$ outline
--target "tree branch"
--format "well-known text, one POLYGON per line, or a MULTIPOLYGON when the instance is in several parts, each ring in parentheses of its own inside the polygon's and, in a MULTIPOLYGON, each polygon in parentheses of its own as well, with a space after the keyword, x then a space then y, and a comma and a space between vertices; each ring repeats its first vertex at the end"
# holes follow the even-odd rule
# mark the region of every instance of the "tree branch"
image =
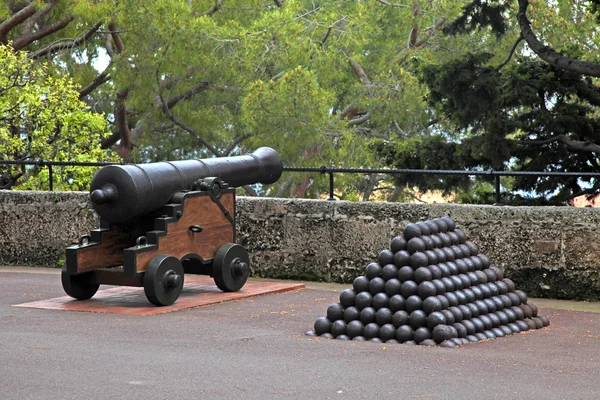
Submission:
POLYGON ((31 34, 36 23, 53 8, 56 4, 58 0, 50 0, 47 5, 39 10, 31 17, 24 23, 21 32, 22 35, 27 35, 31 34))
POLYGON ((237 145, 246 139, 250 138, 253 134, 247 133, 237 137, 231 142, 223 153, 223 156, 227 156, 234 150, 237 145))
POLYGON ((0 43, 4 44, 8 44, 8 33, 16 26, 20 24, 30 17, 35 14, 36 10, 36 5, 34 1, 27 6, 20 10, 7 20, 0 23, 0 43))
POLYGON ((169 98, 164 105, 170 109, 172 109, 176 104, 182 100, 188 99, 196 94, 206 90, 210 87, 210 82, 203 81, 196 86, 185 92, 175 96, 169 98))
POLYGON ((13 41, 13 47, 16 52, 33 42, 44 37, 49 35, 66 27, 74 18, 73 16, 69 16, 43 29, 41 29, 30 35, 26 36, 20 37, 13 41))
POLYGON ((521 141, 521 144, 526 145, 541 145, 553 143, 558 141, 566 145, 569 149, 582 152, 591 152, 595 153, 600 154, 600 145, 587 141, 581 141, 572 139, 565 135, 561 134, 550 138, 545 140, 527 140, 521 141))
POLYGON ((351 126, 355 126, 363 123, 367 121, 371 117, 370 112, 366 112, 365 114, 352 120, 348 121, 348 125, 351 126))
POLYGON ((123 43, 118 32, 118 28, 115 22, 114 21, 109 23, 108 27, 110 31, 110 34, 117 49, 117 54, 123 53, 124 47, 123 43))
POLYGON ((495 71, 500 71, 500 69, 504 67, 511 59, 518 45, 523 39, 523 35, 521 34, 513 45, 506 60, 495 68, 495 71))
POLYGON ((281 0, 274 0, 274 2, 277 6, 277 7, 281 8, 283 5, 283 1, 281 0))
POLYGON ((596 77, 600 77, 600 65, 595 63, 578 60, 566 57, 540 42, 532 30, 526 13, 529 4, 529 0, 518 0, 519 6, 519 10, 517 14, 517 18, 523 38, 527 43, 533 52, 537 54, 541 59, 558 68, 580 74, 596 77))
POLYGON ((215 0, 215 3, 213 7, 212 7, 207 11, 202 14, 204 16, 211 16, 221 9, 222 5, 222 0, 215 0))
POLYGON ((353 59, 349 60, 351 66, 361 81, 365 86, 371 85, 371 83, 364 70, 358 62, 353 59))
POLYGON ((129 88, 120 90, 117 94, 115 104, 115 123, 117 131, 120 133, 120 145, 122 152, 121 156, 125 159, 127 159, 129 155, 129 150, 133 147, 130 138, 130 129, 128 123, 127 112, 125 102, 129 94, 129 88))
POLYGON ((108 73, 108 66, 103 72, 96 76, 96 78, 86 86, 78 90, 79 94, 79 98, 81 99, 89 94, 97 88, 112 78, 108 73))
POLYGON ((380 3, 384 5, 394 7, 405 8, 410 7, 406 4, 395 4, 389 3, 383 0, 376 0, 380 3))
POLYGON ((66 49, 70 49, 76 47, 90 39, 102 25, 102 21, 99 21, 89 30, 75 39, 68 39, 68 42, 64 43, 55 43, 48 46, 36 52, 28 54, 28 57, 36 59, 50 53, 51 54, 58 51, 66 49))

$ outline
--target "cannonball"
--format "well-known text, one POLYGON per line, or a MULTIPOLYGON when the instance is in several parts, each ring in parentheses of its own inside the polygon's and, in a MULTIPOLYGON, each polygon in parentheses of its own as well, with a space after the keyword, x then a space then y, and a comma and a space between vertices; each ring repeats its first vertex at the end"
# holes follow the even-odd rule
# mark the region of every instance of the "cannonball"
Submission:
POLYGON ((444 277, 440 279, 443 283, 447 292, 453 292, 455 289, 454 283, 451 277, 444 277))
POLYGON ((489 310, 486 304, 483 300, 476 300, 474 304, 478 307, 480 315, 487 314, 489 310))
POLYGON ((458 235, 459 239, 459 243, 461 244, 465 244, 467 241, 466 234, 460 229, 455 229, 454 232, 458 235))
POLYGON ((504 305, 505 308, 509 308, 513 306, 512 301, 508 295, 501 295, 499 296, 498 296, 502 301, 504 305))
POLYGON ((450 305, 448 300, 444 295, 441 294, 436 296, 436 298, 438 298, 442 304, 442 308, 443 310, 447 309, 450 305))
MULTIPOLYGON (((434 248, 433 251, 435 253, 438 260, 438 264, 446 262, 446 256, 444 251, 440 248, 434 248)), ((440 240, 438 236, 438 240, 440 240)))
POLYGON ((446 324, 450 325, 455 323, 454 315, 447 309, 443 309, 445 310, 440 311, 444 316, 446 319, 446 324))
POLYGON ((481 259, 477 256, 472 256, 471 255, 470 260, 473 264, 474 268, 474 272, 476 270, 482 270, 483 268, 483 264, 481 259))
POLYGON ((485 330, 483 333, 488 339, 492 339, 496 338, 496 336, 494 332, 490 330, 485 330))
POLYGON ((449 277, 451 274, 450 269, 446 263, 444 262, 440 263, 438 263, 438 267, 442 273, 442 277, 449 277))
POLYGON ((431 233, 430 227, 425 222, 421 221, 414 224, 420 228, 421 232, 421 235, 430 235, 431 233))
POLYGON ((476 329, 476 332, 482 332, 485 330, 485 326, 482 320, 478 317, 475 317, 471 319, 471 321, 474 325, 476 329))
POLYGON ((405 311, 404 310, 400 310, 395 312, 392 317, 392 324, 397 328, 401 327, 403 325, 408 325, 409 318, 409 314, 405 311))
POLYGON ((504 281, 496 281, 495 284, 496 285, 498 289, 500 294, 507 294, 508 292, 508 287, 504 281))
POLYGON ((501 326, 498 328, 502 330, 502 331, 505 335, 506 336, 513 334, 513 333, 512 329, 508 326, 501 326))
POLYGON ((346 289, 340 293, 340 302, 343 307, 347 307, 354 306, 355 302, 356 292, 352 289, 346 289))
POLYGON ((381 251, 380 251, 378 255, 377 256, 377 260, 379 264, 379 265, 383 266, 389 264, 393 262, 394 253, 391 250, 385 249, 381 251))
POLYGON ((448 300, 450 308, 452 306, 457 306, 459 305, 459 301, 457 295, 453 292, 449 292, 444 294, 444 295, 448 300))
POLYGON ((519 296, 514 292, 509 292, 507 295, 510 299, 512 303, 512 306, 517 306, 521 304, 521 300, 519 296))
POLYGON ((454 293, 457 298, 458 302, 458 305, 466 304, 467 302, 467 298, 463 291, 462 290, 458 290, 454 292, 454 293))
POLYGON ((452 245, 451 242, 450 236, 446 233, 444 232, 440 232, 438 235, 442 243, 442 249, 446 248, 452 245))
POLYGON ((527 323, 530 330, 537 329, 536 326, 535 322, 531 318, 527 318, 529 319, 523 320, 527 323))
POLYGON ((430 234, 430 235, 439 233, 439 228, 437 224, 433 221, 431 220, 427 220, 423 222, 429 227, 430 231, 428 234, 430 234))
POLYGON ((504 311, 496 311, 495 314, 499 319, 500 321, 500 325, 507 325, 510 323, 511 323, 507 315, 504 311))
POLYGON ((365 324, 363 331, 363 336, 364 336, 366 340, 370 340, 374 338, 378 338, 379 336, 380 326, 375 323, 370 323, 366 325, 365 324))
POLYGON ((343 319, 343 315, 344 309, 342 305, 337 303, 336 304, 332 304, 327 308, 326 315, 329 320, 333 322, 337 320, 339 320, 343 319))
POLYGON ((492 269, 488 268, 488 269, 483 270, 487 278, 487 282, 495 282, 496 280, 496 274, 492 269))
POLYGON ((472 334, 473 335, 469 335, 465 338, 471 343, 475 343, 479 341, 479 340, 476 336, 472 334))
POLYGON ((398 269, 397 277, 400 282, 413 281, 414 279, 414 270, 412 267, 408 266, 404 266, 398 269))
POLYGON ((395 265, 400 269, 405 266, 409 266, 410 264, 410 255, 407 250, 402 250, 394 254, 393 261, 394 265, 395 265))
POLYGON ((487 305, 488 313, 493 313, 497 311, 497 307, 495 302, 490 298, 486 299, 481 300, 485 303, 486 307, 487 305))
POLYGON ((502 325, 502 324, 498 316, 494 313, 490 313, 486 316, 491 320, 492 324, 492 327, 498 327, 502 325))
POLYGON ((468 303, 475 302, 473 301, 477 300, 475 295, 472 289, 471 288, 467 288, 463 290, 463 292, 465 295, 468 303))
POLYGON ((366 278, 370 280, 381 275, 382 269, 381 265, 377 263, 369 263, 365 268, 365 274, 366 278))
POLYGON ((410 224, 407 224, 403 231, 403 237, 408 241, 413 238, 420 237, 422 234, 421 230, 419 226, 413 223, 408 223, 410 224))
POLYGON ((360 311, 354 306, 352 306, 345 309, 343 314, 343 318, 344 320, 347 324, 351 321, 360 319, 360 311))
POLYGON ((521 320, 525 318, 523 310, 519 307, 517 306, 510 307, 512 308, 510 309, 515 313, 517 320, 521 320))
POLYGON ((402 295, 405 299, 411 296, 416 294, 418 290, 418 284, 412 280, 408 280, 408 281, 403 282, 401 286, 401 293, 402 295))
POLYGON ((497 338, 498 337, 502 337, 506 336, 505 332, 501 329, 499 328, 492 328, 491 330, 497 338))
POLYGON ((395 295, 399 295, 401 292, 401 283, 398 279, 394 278, 393 278, 386 281, 384 289, 386 294, 390 297, 394 296, 395 295))
POLYGON ((388 308, 393 312, 399 311, 400 310, 404 310, 405 306, 405 300, 403 296, 399 294, 391 296, 388 302, 388 308))
POLYGON ((354 321, 349 322, 346 327, 346 333, 350 338, 354 338, 358 336, 362 337, 364 328, 364 326, 362 322, 358 320, 354 320, 354 321))
POLYGON ((470 287, 471 285, 471 281, 468 275, 464 273, 462 273, 458 275, 458 277, 462 282, 462 288, 465 289, 470 287))
POLYGON ((550 322, 546 315, 540 315, 536 318, 539 318, 542 322, 544 327, 546 327, 550 325, 550 322))
POLYGON ((532 317, 536 317, 538 314, 538 308, 536 304, 532 303, 526 305, 530 306, 531 312, 532 317))
POLYGON ((439 344, 440 347, 449 348, 453 348, 457 347, 457 346, 454 341, 450 340, 446 340, 439 344))
POLYGON ((396 329, 393 325, 389 324, 386 324, 381 326, 379 333, 379 338, 384 342, 385 342, 396 337, 396 329))
POLYGON ((474 317, 478 317, 480 315, 480 311, 478 306, 474 303, 469 303, 465 305, 469 308, 472 318, 474 317))
POLYGON ((467 335, 467 330, 465 326, 461 323, 458 322, 451 325, 457 330, 458 334, 458 338, 465 338, 467 335))
POLYGON ((507 316, 509 320, 510 323, 514 322, 517 320, 516 315, 510 308, 508 308, 504 310, 504 312, 507 316))
POLYGON ((442 280, 440 279, 436 279, 432 280, 432 282, 434 285, 436 289, 436 294, 438 295, 443 294, 446 292, 446 288, 442 280))
POLYGON ((338 340, 351 340, 351 338, 347 335, 343 334, 345 335, 340 335, 335 338, 338 340))
POLYGON ((500 297, 498 296, 492 296, 490 299, 494 302, 496 306, 496 310, 503 310, 505 307, 504 303, 500 297))
POLYGON ((450 273, 450 276, 456 275, 459 273, 457 264, 453 261, 448 261, 446 264, 448 265, 450 273))
POLYGON ((330 333, 325 333, 320 336, 322 338, 332 339, 335 337, 330 333))
POLYGON ((493 323, 491 319, 486 315, 480 315, 479 319, 482 321, 486 330, 492 329, 493 325, 493 323))
POLYGON ((458 306, 453 306, 448 309, 454 316, 455 323, 458 323, 462 321, 464 317, 464 316, 461 310, 458 306))
POLYGON ((359 276, 353 280, 353 288, 356 294, 364 291, 368 291, 369 283, 369 279, 365 276, 359 276))
POLYGON ((419 252, 423 252, 426 250, 426 246, 425 242, 422 237, 415 237, 409 240, 408 240, 407 244, 406 249, 410 255, 419 252))
POLYGON ((519 320, 514 323, 520 328, 521 332, 524 332, 529 330, 530 329, 529 326, 526 321, 522 320, 519 320))
POLYGON ((393 264, 388 264, 383 267, 381 275, 382 279, 386 281, 397 278, 398 268, 393 264))
POLYGON ((455 254, 450 247, 444 247, 443 246, 442 251, 444 251, 446 259, 446 262, 454 261, 456 258, 455 254))
POLYGON ((436 287, 434 283, 430 281, 424 281, 419 284, 418 289, 418 294, 422 299, 426 299, 426 298, 431 296, 435 296, 437 291, 436 287))
POLYGON ((504 274, 502 270, 496 266, 491 266, 489 269, 493 271, 495 274, 495 281, 498 281, 503 279, 504 278, 504 274))
POLYGON ((369 292, 373 295, 384 292, 385 288, 385 281, 380 277, 376 277, 372 279, 371 279, 369 283, 369 292))
POLYGON ((519 290, 515 290, 514 294, 515 293, 519 298, 520 300, 520 303, 525 304, 527 304, 527 300, 528 300, 527 296, 524 291, 519 290))
POLYGON ((470 309, 467 305, 459 305, 458 308, 461 311, 462 315, 462 319, 465 320, 469 319, 472 317, 472 313, 470 309))
POLYGON ((415 341, 413 340, 409 340, 411 341, 407 341, 401 344, 408 345, 416 345, 415 341))
POLYGON ((406 248, 407 241, 406 240, 403 236, 399 235, 393 238, 391 242, 391 250, 394 254, 402 250, 405 250, 406 248))
POLYGON ((399 344, 399 342, 395 339, 390 339, 384 342, 387 344, 399 344))
POLYGON ((439 325, 443 325, 447 324, 447 321, 443 313, 439 311, 434 311, 428 315, 426 320, 427 326, 429 329, 433 329, 437 326, 439 325))
POLYGON ((433 242, 434 251, 436 249, 442 248, 441 247, 443 246, 442 241, 438 235, 437 234, 433 234, 429 236, 433 242))
MULTIPOLYGON (((432 266, 437 264, 438 262, 438 258, 436 254, 433 250, 427 250, 423 253, 427 256, 428 262, 427 266, 432 266)), ((441 278, 441 271, 439 271, 440 276, 441 278)))
POLYGON ((468 267, 464 259, 457 259, 453 262, 457 265, 459 275, 460 274, 466 274, 468 271, 468 267))
POLYGON ((322 335, 325 333, 330 333, 331 331, 332 322, 326 317, 320 317, 315 321, 314 326, 314 331, 316 335, 322 335))
POLYGON ((448 235, 450 237, 451 245, 452 246, 459 244, 459 236, 454 232, 449 230, 448 235))
POLYGON ((431 236, 425 235, 420 238, 424 241, 425 245, 425 250, 432 250, 434 247, 434 242, 431 236))
POLYGON ((499 291, 499 290, 495 283, 488 282, 487 287, 488 285, 489 291, 490 289, 491 296, 496 296, 500 294, 499 291))
POLYGON ((431 337, 431 333, 429 329, 425 327, 420 327, 414 331, 413 338, 414 341, 418 344, 419 344, 425 340, 430 339, 431 337))
POLYGON ((472 272, 476 270, 475 265, 471 259, 469 258, 464 258, 463 261, 467 266, 467 272, 472 272))
MULTIPOLYGON (((455 260, 461 259, 465 256, 463 250, 457 245, 452 245, 451 248, 455 255, 455 260)), ((450 233, 449 235, 451 235, 450 233)))
POLYGON ((369 292, 365 291, 357 294, 355 298, 355 305, 359 310, 363 310, 363 309, 371 306, 372 300, 372 294, 369 292))
POLYGON ((440 268, 437 265, 433 264, 432 265, 428 265, 427 268, 431 271, 432 275, 432 280, 437 279, 441 279, 442 277, 442 272, 440 268))
MULTIPOLYGON (((463 340, 463 338, 452 338, 451 341, 455 343, 457 347, 462 345, 466 343, 463 340)), ((468 341, 467 342, 468 344, 468 341)))
POLYGON ((382 308, 386 308, 388 307, 389 299, 388 295, 385 293, 378 293, 373 296, 372 303, 372 307, 378 310, 382 308))
POLYGON ((454 331, 452 329, 451 330, 449 325, 445 325, 441 324, 442 325, 438 325, 432 330, 431 335, 433 339, 436 343, 441 343, 448 340, 452 339, 454 331))
POLYGON ((487 284, 480 284, 478 286, 481 291, 483 295, 483 298, 488 298, 492 296, 492 291, 491 293, 490 289, 487 284))
POLYGON ((393 314, 390 309, 386 308, 382 308, 378 310, 377 311, 375 315, 375 321, 378 325, 382 326, 386 324, 388 324, 392 322, 392 316, 393 314))
POLYGON ((402 325, 397 328, 396 335, 396 339, 401 343, 405 343, 413 340, 414 331, 412 327, 408 325, 402 325))
POLYGON ((540 329, 544 327, 542 320, 538 317, 533 317, 532 320, 534 321, 536 329, 540 329))
POLYGON ((346 334, 346 330, 347 324, 342 320, 337 320, 332 323, 331 330, 331 334, 336 338, 341 335, 345 335, 346 334))
POLYGON ((376 311, 374 308, 370 307, 365 307, 367 308, 362 309, 360 313, 360 320, 365 326, 376 321, 375 320, 376 311))
POLYGON ((438 218, 433 220, 433 221, 438 227, 438 231, 441 233, 447 232, 449 228, 448 225, 448 223, 444 220, 440 218, 438 218))
POLYGON ((515 286, 514 282, 511 279, 505 278, 504 277, 503 282, 507 285, 509 293, 510 292, 514 292, 515 290, 515 286))
POLYGON ((420 328, 418 327, 426 326, 427 322, 427 315, 421 310, 415 310, 409 314, 409 325, 415 329, 420 328))
POLYGON ((411 255, 410 264, 410 266, 415 270, 421 267, 426 267, 428 264, 428 259, 426 255, 422 252, 416 252, 411 255))
POLYGON ((478 271, 474 271, 474 273, 477 277, 478 284, 485 284, 488 282, 488 278, 487 274, 483 271, 476 270, 478 271))
POLYGON ((484 298, 483 292, 481 290, 479 286, 480 285, 478 285, 470 287, 470 289, 474 294, 476 300, 480 300, 484 298))
POLYGON ((532 303, 525 305, 520 305, 519 308, 523 311, 524 317, 525 318, 532 318, 533 316, 533 308, 531 307, 532 303))
POLYGON ((435 311, 440 311, 444 308, 442 308, 442 303, 438 298, 434 296, 426 297, 423 301, 422 308, 425 313, 429 315, 431 313, 435 311))
POLYGON ((470 247, 465 244, 466 243, 462 243, 458 245, 463 254, 463 258, 467 258, 471 256, 471 251, 470 247))
POLYGON ((461 322, 463 326, 464 326, 466 330, 468 335, 474 335, 477 331, 475 324, 470 320, 466 319, 461 322))
POLYGON ((383 342, 379 337, 375 337, 370 339, 369 338, 369 342, 379 343, 383 343, 383 342))
POLYGON ((521 328, 516 324, 518 323, 511 323, 507 325, 509 329, 510 329, 512 333, 519 333, 521 332, 521 328))
POLYGON ((448 231, 452 231, 455 230, 456 226, 455 227, 455 222, 451 217, 447 216, 444 216, 440 218, 440 219, 446 222, 448 230, 448 231))
POLYGON ((469 247, 470 253, 471 256, 475 256, 478 254, 479 250, 477 244, 471 241, 467 241, 466 240, 465 245, 469 247))
POLYGON ((431 339, 426 339, 422 341, 419 344, 423 346, 427 346, 432 347, 436 346, 436 342, 431 339))
POLYGON ((306 332, 305 331, 305 335, 310 337, 314 337, 318 336, 314 331, 310 330, 306 332))
POLYGON ((418 310, 422 309, 423 301, 418 295, 413 295, 406 298, 405 303, 405 309, 409 314, 416 310, 418 310))
POLYGON ((365 336, 357 336, 351 339, 354 341, 365 341, 367 340, 363 337, 365 336))
POLYGON ((489 268, 490 264, 490 260, 489 259, 486 255, 482 254, 479 254, 477 257, 481 260, 482 264, 482 269, 486 269, 489 268))

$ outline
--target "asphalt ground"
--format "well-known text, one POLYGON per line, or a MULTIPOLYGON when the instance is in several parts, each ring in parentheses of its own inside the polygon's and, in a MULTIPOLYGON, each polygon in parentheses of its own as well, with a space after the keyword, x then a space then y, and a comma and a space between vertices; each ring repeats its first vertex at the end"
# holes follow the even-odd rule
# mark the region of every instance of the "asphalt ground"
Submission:
POLYGON ((450 349, 312 338, 304 335, 318 317, 324 315, 328 305, 338 301, 338 293, 346 286, 307 284, 307 288, 296 292, 269 295, 151 316, 122 315, 48 310, 12 307, 16 304, 64 296, 57 270, 37 269, 0 269, 0 399, 259 399, 276 398, 321 399, 429 399, 600 399, 600 312, 597 304, 532 300, 552 322, 547 328, 450 349))

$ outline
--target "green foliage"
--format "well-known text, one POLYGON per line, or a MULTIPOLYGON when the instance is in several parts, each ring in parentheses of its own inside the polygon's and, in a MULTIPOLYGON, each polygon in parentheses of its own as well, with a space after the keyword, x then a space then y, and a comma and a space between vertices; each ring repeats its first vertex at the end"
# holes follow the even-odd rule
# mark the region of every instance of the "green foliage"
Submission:
MULTIPOLYGON (((79 100, 79 95, 70 79, 58 77, 52 77, 48 72, 46 65, 33 63, 27 56, 26 52, 14 53, 9 46, 0 45, 0 160, 94 161, 115 159, 99 148, 100 136, 107 131, 107 124, 103 116, 89 111, 88 107, 79 100)), ((29 168, 17 166, 3 168, 1 187, 11 187, 18 178, 18 187, 22 189, 48 189, 48 169, 29 168)), ((62 177, 54 183, 56 188, 78 190, 87 187, 91 178, 91 171, 70 167, 55 172, 62 177)))

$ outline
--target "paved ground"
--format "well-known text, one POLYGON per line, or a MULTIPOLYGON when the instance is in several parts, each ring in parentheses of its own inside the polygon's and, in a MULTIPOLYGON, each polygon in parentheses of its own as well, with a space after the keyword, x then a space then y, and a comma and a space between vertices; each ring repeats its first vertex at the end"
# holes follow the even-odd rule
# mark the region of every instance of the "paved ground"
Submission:
POLYGON ((551 327, 540 330, 451 349, 339 341, 310 338, 303 335, 337 298, 340 286, 310 285, 302 291, 265 296, 153 316, 134 316, 17 308, 13 304, 64 296, 56 270, 0 269, 0 397, 4 399, 93 399, 119 398, 136 399, 263 399, 270 398, 345 399, 405 398, 476 399, 600 399, 600 318, 599 307, 588 304, 539 301, 540 311, 551 319, 551 327), (557 309, 587 307, 587 312, 557 309))

